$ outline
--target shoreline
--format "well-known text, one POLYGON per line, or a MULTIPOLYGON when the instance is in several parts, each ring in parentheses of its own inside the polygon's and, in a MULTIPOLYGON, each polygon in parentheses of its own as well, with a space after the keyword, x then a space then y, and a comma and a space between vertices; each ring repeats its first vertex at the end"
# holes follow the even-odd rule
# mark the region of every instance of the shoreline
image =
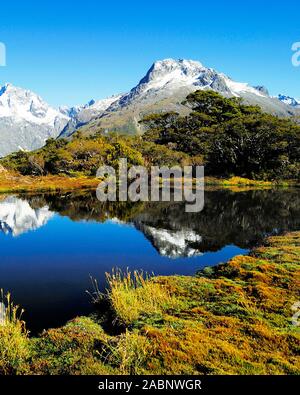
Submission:
POLYGON ((96 290, 94 295, 96 303, 105 303, 105 314, 101 310, 89 317, 78 317, 59 328, 46 330, 38 337, 29 338, 19 321, 7 326, 0 326, 0 351, 6 336, 14 352, 14 365, 9 368, 16 374, 204 374, 300 374, 300 362, 297 357, 300 346, 300 329, 292 323, 293 307, 300 299, 299 285, 300 232, 293 232, 279 236, 269 237, 262 246, 255 248, 247 255, 236 256, 228 262, 214 267, 207 267, 194 276, 142 277, 138 272, 123 274, 117 271, 108 276, 109 290, 105 297, 96 290))
MULTIPOLYGON (((84 176, 80 177, 56 176, 52 175, 44 176, 22 176, 18 174, 14 174, 7 171, 2 171, 0 174, 0 193, 27 192, 55 192, 97 188, 100 181, 98 178, 84 176)), ((299 181, 291 180, 264 181, 260 180, 252 180, 240 177, 222 178, 211 177, 205 177, 204 187, 218 187, 232 189, 261 189, 284 188, 299 187, 300 185, 299 181)), ((193 181, 193 185, 197 184, 195 178, 193 181)), ((170 180, 172 185, 172 180, 170 180)))

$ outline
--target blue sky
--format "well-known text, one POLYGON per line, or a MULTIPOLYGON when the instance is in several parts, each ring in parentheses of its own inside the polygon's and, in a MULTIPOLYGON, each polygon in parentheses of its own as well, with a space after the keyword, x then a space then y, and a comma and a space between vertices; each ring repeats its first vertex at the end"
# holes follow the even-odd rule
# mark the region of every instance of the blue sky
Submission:
POLYGON ((135 85, 155 60, 167 58, 183 58, 199 60, 205 65, 223 72, 239 81, 266 85, 272 94, 285 93, 300 98, 300 69, 291 65, 292 43, 300 40, 300 1, 279 2, 256 0, 246 2, 232 1, 171 0, 133 1, 112 1, 106 2, 90 0, 82 2, 52 0, 47 2, 35 1, 1 3, 0 41, 7 46, 7 67, 0 67, 0 84, 7 82, 33 90, 53 105, 85 103, 92 98, 99 99, 112 94, 126 91, 135 85))

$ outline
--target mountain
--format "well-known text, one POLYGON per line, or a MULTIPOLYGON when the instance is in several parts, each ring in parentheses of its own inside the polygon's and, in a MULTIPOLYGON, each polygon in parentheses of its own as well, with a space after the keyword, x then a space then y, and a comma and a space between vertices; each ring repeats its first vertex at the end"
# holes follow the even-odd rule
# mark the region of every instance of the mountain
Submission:
POLYGON ((87 104, 82 106, 70 107, 72 108, 64 107, 60 107, 61 113, 70 117, 70 120, 61 132, 60 137, 68 137, 82 126, 90 122, 94 119, 100 116, 116 101, 122 96, 120 95, 118 96, 114 96, 101 100, 96 101, 92 100, 87 104))
POLYGON ((87 103, 88 104, 83 105, 73 106, 72 107, 64 106, 59 107, 59 111, 63 114, 71 118, 75 118, 80 112, 92 106, 95 102, 96 101, 92 100, 87 103))
POLYGON ((175 230, 163 229, 157 228, 140 223, 141 224, 136 223, 136 228, 142 232, 145 236, 151 243, 161 256, 168 257, 173 259, 178 258, 190 257, 202 255, 202 253, 200 249, 201 245, 202 237, 194 231, 189 229, 175 230))
POLYGON ((15 197, 9 197, 0 202, 0 231, 6 234, 11 234, 14 236, 18 236, 25 233, 29 231, 35 230, 45 225, 54 215, 47 206, 40 208, 33 209, 27 201, 22 200, 15 197))
POLYGON ((4 156, 12 152, 20 150, 33 150, 42 147, 47 139, 51 137, 55 138, 58 137, 62 130, 69 121, 70 117, 51 107, 37 95, 33 92, 16 87, 10 84, 7 84, 0 88, 0 157, 4 156))
POLYGON ((267 89, 262 86, 252 87, 246 83, 236 82, 224 74, 218 72, 213 69, 203 66, 200 62, 189 60, 180 60, 166 59, 154 63, 147 73, 135 87, 128 93, 122 95, 112 103, 109 107, 98 115, 94 121, 90 122, 87 126, 81 129, 89 135, 99 128, 106 130, 112 130, 130 133, 142 132, 142 128, 139 122, 145 115, 155 112, 170 111, 175 111, 185 114, 190 110, 181 104, 188 94, 197 90, 213 90, 227 97, 239 97, 243 99, 246 104, 251 104, 258 105, 268 112, 273 113, 279 116, 290 116, 295 114, 295 109, 287 105, 278 99, 270 96, 267 89))
POLYGON ((298 100, 292 97, 279 94, 278 97, 279 100, 283 103, 289 106, 296 108, 300 108, 300 100, 298 100))
POLYGON ((138 84, 127 93, 96 101, 92 100, 85 105, 69 107, 64 106, 57 110, 51 107, 38 96, 32 92, 8 84, 0 88, 0 157, 19 150, 33 150, 42 146, 49 137, 70 137, 76 130, 81 129, 84 134, 89 135, 100 129, 107 131, 114 131, 132 134, 144 132, 142 126, 139 122, 145 115, 156 112, 175 111, 185 115, 191 110, 182 103, 188 94, 197 90, 213 90, 227 97, 240 97, 247 104, 259 105, 264 110, 279 116, 292 116, 300 114, 300 106, 298 101, 287 96, 271 97, 264 86, 253 87, 246 83, 237 82, 225 75, 203 65, 199 61, 166 59, 154 63, 138 84))

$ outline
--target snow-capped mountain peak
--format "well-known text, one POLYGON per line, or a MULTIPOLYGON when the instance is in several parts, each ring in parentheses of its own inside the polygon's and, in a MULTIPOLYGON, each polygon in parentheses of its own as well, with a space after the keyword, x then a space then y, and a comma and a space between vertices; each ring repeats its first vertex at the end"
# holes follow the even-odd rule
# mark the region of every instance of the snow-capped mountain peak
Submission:
POLYGON ((278 98, 279 100, 285 104, 296 108, 300 107, 300 100, 296 99, 292 97, 280 94, 279 93, 278 98))
POLYGON ((156 61, 151 67, 144 78, 138 83, 141 85, 143 84, 158 85, 158 87, 162 87, 170 82, 184 81, 188 82, 193 83, 195 78, 202 72, 206 69, 203 66, 200 62, 188 60, 184 60, 164 59, 166 60, 156 61))
POLYGON ((70 118, 74 118, 83 110, 93 106, 96 102, 92 99, 87 103, 83 105, 78 105, 69 107, 67 106, 61 106, 59 107, 59 111, 70 118))
POLYGON ((211 68, 208 68, 198 61, 178 59, 180 60, 168 59, 164 60, 156 61, 151 67, 144 77, 140 81, 130 92, 122 96, 119 101, 112 105, 111 110, 119 110, 134 103, 158 101, 173 96, 182 96, 197 90, 207 90, 211 89, 218 92, 227 97, 242 97, 246 95, 250 95, 256 97, 265 97, 269 95, 261 89, 255 88, 246 83, 236 82, 224 74, 218 72, 211 68))
POLYGON ((260 106, 264 111, 284 117, 299 114, 300 102, 290 97, 281 95, 275 98, 270 96, 266 88, 262 86, 253 87, 246 83, 235 81, 226 75, 204 65, 198 61, 179 59, 163 59, 155 62, 138 84, 127 93, 96 101, 92 100, 85 105, 69 107, 64 106, 57 110, 51 107, 37 95, 30 91, 15 87, 11 84, 7 84, 0 88, 0 157, 19 149, 32 150, 43 146, 46 140, 51 137, 69 137, 80 128, 84 133, 91 134, 99 130, 114 131, 125 133, 143 133, 143 127, 139 122, 145 115, 160 112, 173 111, 183 114, 188 114, 188 108, 182 104, 187 95, 198 90, 212 90, 226 97, 239 97, 247 104, 260 106))
POLYGON ((253 87, 247 83, 235 81, 226 75, 211 68, 205 67, 201 62, 190 60, 183 60, 165 59, 154 62, 144 77, 129 92, 124 94, 102 113, 95 117, 93 121, 87 126, 88 134, 100 129, 134 133, 143 133, 143 127, 139 122, 145 115, 160 112, 174 111, 183 114, 187 114, 187 108, 182 103, 186 99, 187 95, 198 90, 212 90, 226 97, 237 97, 242 99, 245 104, 260 106, 264 111, 281 116, 291 116, 294 110, 289 108, 279 100, 270 96, 267 89, 263 86, 259 86, 253 87))
POLYGON ((225 93, 237 96, 242 92, 250 92, 259 96, 263 95, 261 91, 248 85, 247 83, 240 83, 234 81, 224 74, 218 72, 211 68, 207 68, 201 63, 197 61, 180 59, 179 60, 169 59, 165 59, 154 63, 144 78, 139 83, 138 87, 144 87, 143 91, 145 92, 150 90, 165 89, 169 88, 174 89, 181 86, 193 86, 199 89, 218 88, 225 93))
POLYGON ((56 138, 62 129, 69 121, 69 117, 48 105, 40 96, 28 90, 17 87, 11 84, 5 84, 0 90, 0 157, 20 149, 27 150, 32 150, 42 147, 47 139, 51 137, 56 138))
POLYGON ((0 90, 0 118, 5 117, 14 117, 19 120, 23 120, 37 124, 45 124, 54 127, 57 116, 58 117, 67 121, 69 117, 62 116, 60 112, 49 106, 41 97, 30 91, 15 86, 11 84, 5 84, 0 90))

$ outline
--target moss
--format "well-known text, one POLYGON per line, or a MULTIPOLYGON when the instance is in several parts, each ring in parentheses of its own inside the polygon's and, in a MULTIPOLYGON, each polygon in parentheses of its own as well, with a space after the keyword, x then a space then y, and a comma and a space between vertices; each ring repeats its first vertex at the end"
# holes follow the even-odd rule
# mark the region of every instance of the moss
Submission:
MULTIPOLYGON (((265 245, 253 251, 250 256, 238 256, 226 264, 214 268, 206 269, 196 277, 173 276, 148 279, 145 284, 132 291, 134 297, 143 293, 147 294, 149 286, 160 285, 161 291, 176 298, 175 308, 161 307, 159 315, 152 314, 152 310, 144 311, 141 303, 138 317, 129 324, 139 332, 134 332, 134 336, 142 336, 143 340, 147 339, 151 345, 149 354, 141 363, 140 369, 143 373, 170 374, 300 374, 300 363, 297 356, 300 345, 300 336, 298 328, 291 325, 291 305, 300 298, 299 289, 299 264, 300 252, 298 248, 300 232, 278 237, 269 238, 265 245)), ((127 337, 133 335, 133 332, 128 332, 127 337)))
POLYGON ((146 277, 139 273, 115 273, 108 277, 110 288, 107 299, 116 319, 125 325, 124 331, 115 336, 107 334, 95 318, 79 317, 61 328, 45 331, 40 337, 29 339, 20 326, 0 327, 4 333, 0 337, 0 352, 7 365, 1 365, 5 373, 16 374, 24 373, 37 374, 191 374, 300 374, 300 338, 299 327, 292 325, 293 304, 300 300, 299 285, 300 231, 282 236, 269 238, 264 245, 252 251, 249 256, 238 256, 225 264, 199 272, 197 276, 146 277), (5 339, 13 344, 11 350, 5 339), (10 355, 4 354, 8 348, 10 355))
POLYGON ((41 337, 32 339, 31 344, 31 369, 33 373, 44 374, 106 374, 113 373, 113 369, 104 365, 101 361, 100 357, 106 350, 108 339, 103 330, 98 324, 91 319, 86 317, 80 317, 70 322, 62 328, 49 330, 43 333, 41 337))

